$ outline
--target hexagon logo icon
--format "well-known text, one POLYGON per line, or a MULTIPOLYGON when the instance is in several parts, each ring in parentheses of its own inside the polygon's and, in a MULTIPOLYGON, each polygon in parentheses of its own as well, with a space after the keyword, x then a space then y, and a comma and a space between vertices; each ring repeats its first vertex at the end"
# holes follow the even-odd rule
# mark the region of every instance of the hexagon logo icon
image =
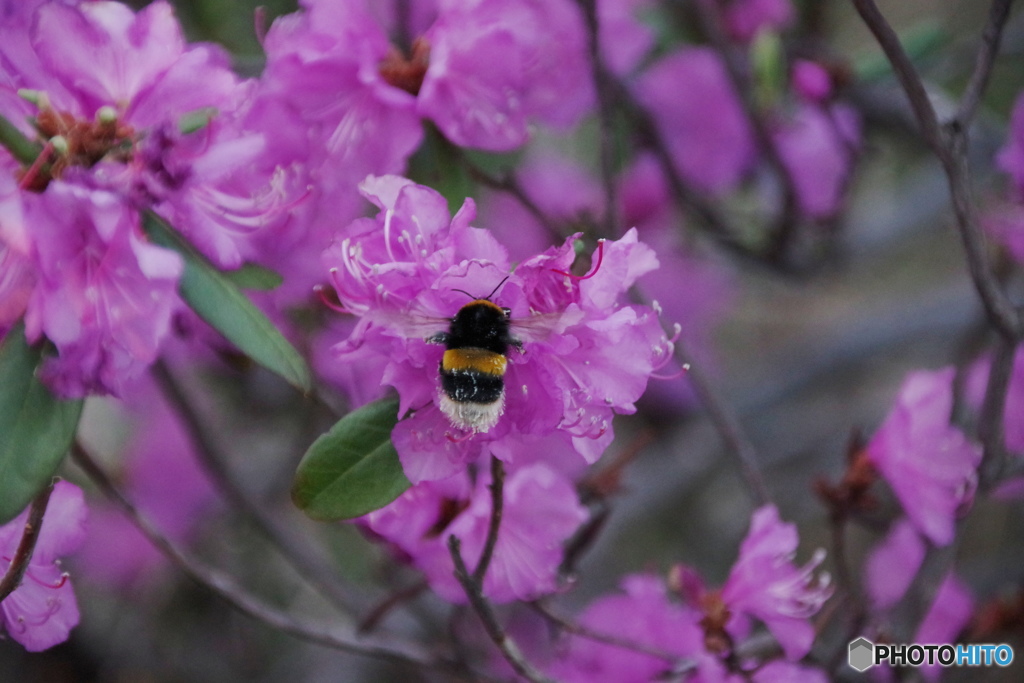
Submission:
POLYGON ((874 644, 864 637, 861 637, 849 643, 848 656, 848 662, 851 667, 859 672, 862 672, 874 665, 874 644))

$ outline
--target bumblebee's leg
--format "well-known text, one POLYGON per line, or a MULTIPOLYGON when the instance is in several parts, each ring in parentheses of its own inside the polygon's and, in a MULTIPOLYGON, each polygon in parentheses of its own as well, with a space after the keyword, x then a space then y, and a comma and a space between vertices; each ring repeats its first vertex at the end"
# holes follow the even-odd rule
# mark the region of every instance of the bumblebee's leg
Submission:
POLYGON ((447 332, 440 332, 425 338, 425 342, 433 344, 447 344, 450 337, 447 332))

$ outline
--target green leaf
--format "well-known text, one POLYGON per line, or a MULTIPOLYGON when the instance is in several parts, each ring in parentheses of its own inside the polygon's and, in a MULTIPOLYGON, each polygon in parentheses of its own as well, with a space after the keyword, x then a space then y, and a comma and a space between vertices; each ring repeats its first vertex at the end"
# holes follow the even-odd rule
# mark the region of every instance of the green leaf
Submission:
POLYGON ((271 269, 252 263, 246 263, 238 269, 229 271, 223 271, 224 276, 238 287, 244 289, 267 291, 277 288, 283 281, 282 276, 271 269))
POLYGON ((217 269, 160 218, 148 210, 144 215, 143 224, 146 233, 154 243, 178 252, 184 259, 184 271, 178 286, 181 296, 196 313, 253 360, 281 376, 304 392, 310 391, 310 371, 303 358, 275 327, 244 294, 228 276, 217 269))
POLYGON ((36 370, 41 360, 41 353, 27 344, 20 326, 9 331, 0 346, 0 524, 6 523, 24 509, 38 492, 51 480, 73 440, 84 401, 60 401, 36 378, 36 370))
POLYGON ((314 442, 305 454, 298 467, 292 489, 292 498, 296 505, 312 518, 322 520, 337 520, 354 518, 378 509, 393 501, 411 485, 404 474, 395 449, 391 442, 391 432, 397 421, 398 399, 386 399, 371 403, 348 414, 314 442))

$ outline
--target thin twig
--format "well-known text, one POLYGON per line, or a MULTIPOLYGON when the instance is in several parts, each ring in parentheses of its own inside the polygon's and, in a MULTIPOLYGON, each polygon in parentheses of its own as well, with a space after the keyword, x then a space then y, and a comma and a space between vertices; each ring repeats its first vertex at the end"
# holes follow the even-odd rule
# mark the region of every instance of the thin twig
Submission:
MULTIPOLYGON (((1024 321, 997 281, 986 249, 985 240, 980 228, 967 159, 967 133, 956 119, 947 127, 941 126, 921 79, 895 32, 878 9, 874 0, 851 0, 864 22, 877 39, 892 67, 909 101, 925 141, 940 160, 948 180, 953 207, 965 251, 972 280, 985 308, 989 321, 1002 336, 1011 341, 1019 340, 1024 332, 1024 321)), ((967 97, 978 98, 982 93, 971 90, 967 97)), ((991 49, 986 41, 983 50, 991 49)), ((983 79, 979 74, 979 86, 983 79)))
POLYGON ((489 188, 503 192, 512 196, 551 234, 557 236, 565 236, 565 231, 559 229, 558 225, 548 216, 528 194, 511 173, 506 173, 499 177, 492 174, 474 162, 462 149, 452 145, 453 153, 458 161, 466 170, 472 179, 489 188))
POLYGON ((984 448, 983 457, 978 469, 980 488, 984 490, 992 483, 998 480, 1006 454, 1004 438, 1004 421, 1008 392, 1015 356, 1015 346, 1001 337, 997 340, 995 352, 990 364, 988 380, 978 423, 978 434, 984 448))
POLYGON ((480 586, 470 575, 460 551, 461 542, 457 536, 451 535, 448 539, 449 550, 455 567, 454 575, 461 585, 471 605, 483 624, 488 635, 501 652, 504 658, 516 673, 534 683, 554 683, 554 679, 550 678, 538 670, 526 660, 515 641, 505 633, 489 603, 483 595, 480 586))
POLYGON ((263 623, 306 641, 338 650, 430 668, 449 669, 453 664, 436 658, 416 644, 392 638, 372 637, 358 640, 337 626, 306 621, 268 604, 239 585, 231 578, 185 553, 166 537, 127 500, 103 469, 80 443, 74 442, 71 452, 72 458, 85 473, 146 537, 155 547, 188 576, 220 597, 240 611, 263 623))
POLYGON ((614 117, 616 106, 613 90, 609 83, 611 76, 604 62, 600 41, 600 28, 596 0, 577 0, 582 11, 587 29, 588 49, 594 86, 598 104, 598 120, 600 140, 599 158, 605 201, 603 220, 603 237, 610 238, 615 236, 617 201, 617 191, 615 173, 615 146, 614 117))
POLYGON ((699 219, 699 226, 705 234, 729 252, 755 265, 770 268, 777 272, 789 272, 794 268, 782 259, 768 260, 765 255, 747 245, 739 230, 733 226, 725 215, 714 202, 708 199, 685 179, 677 168, 658 125, 651 113, 620 80, 609 74, 607 81, 616 101, 623 110, 638 139, 638 144, 653 155, 663 174, 675 204, 689 211, 699 219))
POLYGON ((765 161, 779 180, 783 195, 782 207, 771 228, 770 239, 766 256, 771 261, 783 260, 797 224, 797 210, 798 206, 795 183, 779 152, 766 121, 753 97, 753 87, 742 56, 729 41, 723 29, 723 19, 717 2, 698 2, 696 9, 702 28, 724 64, 727 75, 765 161))
POLYGON ((731 411, 724 400, 705 375, 699 363, 691 359, 681 340, 675 342, 677 359, 688 369, 688 376, 692 385, 709 417, 725 443, 728 451, 732 453, 736 460, 749 492, 759 507, 772 502, 759 467, 755 450, 743 431, 738 419, 731 411))
POLYGON ((383 618, 395 607, 415 598, 430 586, 425 580, 421 580, 392 594, 373 608, 369 612, 358 624, 358 633, 364 633, 374 630, 383 618))
POLYGON ((911 61, 901 44, 898 36, 883 16, 873 0, 850 0, 865 24, 875 37, 893 68, 895 74, 908 98, 923 137, 929 146, 941 157, 946 153, 940 124, 924 86, 911 61))
POLYGON ((52 482, 38 493, 32 501, 21 539, 5 575, 0 580, 0 603, 20 585, 31 560, 42 526, 47 508, 53 488, 52 482))
POLYGON ((673 667, 676 672, 676 667, 690 665, 687 671, 696 668, 696 664, 690 660, 665 650, 630 639, 595 630, 576 623, 565 617, 555 613, 546 605, 539 601, 527 603, 534 610, 543 617, 566 632, 579 637, 647 655, 660 659, 673 667))
POLYGON ((1013 0, 993 0, 982 36, 982 45, 977 54, 975 66, 964 92, 956 117, 960 127, 965 130, 969 128, 988 83, 994 63, 998 53, 1003 32, 1013 0))
POLYGON ((207 472, 232 505, 252 521, 259 531, 279 549, 283 557, 319 592, 340 608, 351 613, 358 611, 358 600, 344 589, 341 580, 328 564, 310 550, 306 544, 299 542, 294 528, 288 528, 258 505, 241 489, 227 468, 226 459, 216 444, 213 435, 208 429, 166 364, 161 360, 153 365, 154 376, 165 395, 182 420, 194 444, 201 463, 207 472))
POLYGON ((473 580, 478 586, 483 586, 485 576, 492 559, 498 538, 500 526, 502 520, 504 504, 504 498, 503 494, 505 477, 505 471, 502 461, 492 455, 491 460, 491 482, 489 486, 491 492, 492 506, 487 536, 481 555, 473 574, 473 580))

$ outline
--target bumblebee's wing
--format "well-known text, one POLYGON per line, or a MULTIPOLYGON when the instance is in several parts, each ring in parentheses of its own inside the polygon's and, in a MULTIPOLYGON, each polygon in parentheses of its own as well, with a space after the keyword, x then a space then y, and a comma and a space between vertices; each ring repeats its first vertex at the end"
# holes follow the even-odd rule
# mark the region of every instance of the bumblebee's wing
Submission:
POLYGON ((538 313, 527 317, 513 318, 510 323, 511 330, 515 337, 523 342, 539 342, 547 340, 551 335, 560 333, 577 321, 573 316, 562 313, 538 313))
POLYGON ((446 334, 451 324, 451 319, 427 315, 415 312, 375 311, 365 317, 369 323, 383 327, 403 337, 428 339, 435 338, 439 335, 446 334))

